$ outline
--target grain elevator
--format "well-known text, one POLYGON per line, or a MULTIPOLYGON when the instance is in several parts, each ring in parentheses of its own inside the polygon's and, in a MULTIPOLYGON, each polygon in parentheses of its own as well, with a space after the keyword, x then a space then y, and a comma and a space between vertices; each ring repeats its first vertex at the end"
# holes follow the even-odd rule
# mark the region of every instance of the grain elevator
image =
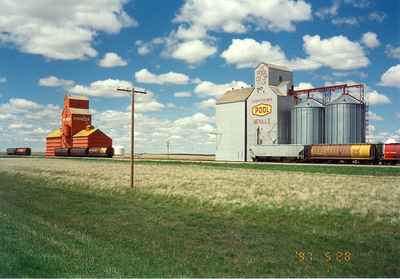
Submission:
POLYGON ((99 129, 92 126, 92 117, 89 108, 89 99, 84 96, 72 96, 66 95, 64 98, 64 107, 61 116, 61 127, 50 132, 46 138, 46 156, 55 156, 55 152, 57 148, 82 148, 101 147, 110 148, 112 145, 112 139, 99 129))
POLYGON ((299 90, 293 90, 293 74, 287 67, 262 63, 255 68, 255 87, 233 89, 228 91, 217 100, 216 109, 217 139, 216 160, 233 161, 252 161, 254 156, 275 157, 298 157, 305 145, 327 143, 331 144, 360 143, 365 142, 366 112, 367 107, 364 101, 363 84, 349 85, 345 84, 299 90), (353 89, 359 89, 359 96, 355 96, 353 89))

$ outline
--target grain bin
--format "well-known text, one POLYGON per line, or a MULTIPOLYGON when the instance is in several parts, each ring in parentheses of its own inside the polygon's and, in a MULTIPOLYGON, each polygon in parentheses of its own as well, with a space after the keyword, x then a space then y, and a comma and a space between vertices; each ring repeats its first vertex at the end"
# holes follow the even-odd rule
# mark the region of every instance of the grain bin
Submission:
POLYGON ((365 103, 348 94, 344 94, 339 97, 327 105, 325 111, 325 139, 326 143, 331 144, 365 143, 365 137, 366 131, 365 126, 366 108, 365 103))
POLYGON ((114 148, 114 155, 117 156, 124 156, 125 152, 125 150, 123 146, 116 146, 112 147, 114 148))
POLYGON ((316 100, 311 98, 307 98, 292 108, 291 113, 291 144, 300 144, 304 145, 315 144, 323 143, 324 137, 324 105, 316 100))

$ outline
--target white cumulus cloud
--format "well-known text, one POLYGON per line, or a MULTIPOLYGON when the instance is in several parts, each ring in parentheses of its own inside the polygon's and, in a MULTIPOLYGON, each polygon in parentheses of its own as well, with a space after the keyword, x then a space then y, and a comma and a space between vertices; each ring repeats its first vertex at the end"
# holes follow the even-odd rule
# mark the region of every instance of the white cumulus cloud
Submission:
POLYGON ((117 54, 112 52, 109 52, 104 55, 104 56, 99 62, 99 66, 107 68, 122 66, 126 66, 128 63, 117 54))
MULTIPOLYGON (((133 86, 131 82, 123 80, 106 79, 92 82, 91 84, 87 86, 78 84, 73 87, 69 89, 69 93, 97 97, 106 97, 111 98, 126 97, 131 96, 127 93, 121 92, 117 92, 117 88, 130 88, 133 86)), ((147 94, 139 94, 135 95, 135 108, 137 112, 152 112, 159 111, 164 108, 164 105, 155 99, 154 93, 148 91, 147 94)), ((130 109, 130 104, 127 108, 130 109)), ((136 89, 143 90, 138 88, 136 89)))
POLYGON ((382 116, 378 115, 375 113, 371 111, 369 111, 367 115, 368 120, 375 121, 382 121, 385 119, 382 116))
MULTIPOLYGON (((165 106, 157 101, 156 100, 152 100, 144 101, 144 103, 142 99, 142 102, 139 102, 135 104, 135 109, 134 111, 138 113, 151 112, 157 112, 162 110, 165 106)), ((130 106, 128 106, 128 107, 130 111, 130 106)))
POLYGON ((201 96, 206 96, 217 97, 222 96, 225 92, 234 88, 248 87, 250 86, 246 83, 242 81, 238 81, 234 80, 233 82, 222 84, 216 84, 212 82, 208 81, 203 81, 198 84, 195 88, 195 93, 201 96))
POLYGON ((258 65, 259 63, 264 62, 279 64, 287 64, 287 60, 285 55, 281 48, 273 45, 267 41, 263 41, 260 43, 253 39, 247 38, 245 39, 233 39, 231 44, 223 53, 222 51, 221 57, 224 58, 227 63, 236 65, 238 69, 239 68, 245 68, 254 67, 258 65))
POLYGON ((292 59, 288 59, 282 49, 277 45, 273 45, 267 41, 259 42, 251 38, 239 39, 233 39, 231 44, 221 55, 227 63, 235 65, 238 68, 244 68, 253 67, 262 62, 285 65, 294 70, 309 70, 316 69, 323 66, 338 70, 348 70, 367 66, 369 61, 359 43, 350 41, 346 36, 337 36, 325 39, 321 39, 319 35, 311 36, 306 34, 303 38, 303 47, 307 55, 305 58, 296 57, 292 59))
POLYGON ((15 1, 0 1, 0 43, 9 43, 13 44, 22 52, 41 55, 47 58, 67 60, 92 58, 96 56, 97 52, 92 45, 93 41, 99 32, 113 33, 117 33, 124 27, 137 25, 137 22, 124 11, 123 7, 127 0, 110 0, 94 1, 90 0, 70 1, 59 1, 37 0, 35 1, 25 1, 17 4, 15 1))
POLYGON ((380 93, 375 90, 373 90, 366 93, 366 99, 368 104, 371 105, 380 105, 387 104, 391 103, 390 99, 387 96, 380 93))
POLYGON ((192 95, 192 93, 187 91, 182 91, 180 92, 175 92, 174 95, 175 97, 180 98, 191 97, 192 95))
POLYGON ((53 76, 49 76, 47 77, 41 78, 38 83, 40 86, 49 87, 65 87, 72 86, 76 83, 72 80, 69 80, 61 79, 57 77, 53 76))
POLYGON ((190 41, 186 41, 175 44, 167 51, 167 56, 169 56, 176 59, 181 60, 189 64, 195 64, 200 62, 217 52, 217 48, 213 45, 205 41, 201 40, 192 40, 190 41))
POLYGON ((389 68, 386 72, 382 74, 380 84, 381 85, 383 86, 396 87, 400 88, 400 64, 399 64, 389 68))
POLYGON ((363 44, 367 46, 369 48, 375 48, 379 46, 380 44, 379 40, 376 33, 370 32, 368 32, 363 34, 362 39, 363 44))
POLYGON ((158 75, 153 73, 152 73, 146 69, 140 69, 142 70, 136 72, 135 77, 136 81, 143 83, 162 84, 187 84, 190 80, 188 76, 182 73, 170 72, 158 75))
POLYGON ((60 107, 50 104, 46 105, 38 103, 34 101, 22 98, 12 98, 4 103, 0 103, 0 131, 7 131, 7 133, 3 133, 0 143, 1 148, 19 146, 32 146, 32 143, 38 144, 43 150, 45 136, 48 132, 58 126, 59 126, 59 115, 61 111, 60 107), (46 118, 46 122, 42 120, 46 118))
MULTIPOLYGON (((271 0, 267 1, 249 0, 245 1, 241 0, 186 0, 174 20, 178 24, 177 29, 171 32, 168 37, 161 39, 166 45, 165 49, 162 53, 164 57, 177 59, 194 66, 211 56, 217 52, 216 39, 208 33, 212 32, 243 33, 251 30, 288 31, 294 31, 296 22, 306 21, 312 19, 311 10, 311 6, 302 0, 295 1, 291 0, 271 0), (280 12, 284 10, 284 15, 280 12)), ((154 46, 154 41, 142 45, 148 48, 154 46)))
POLYGON ((38 103, 22 98, 11 98, 9 101, 8 106, 9 104, 9 108, 17 110, 22 110, 26 111, 38 109, 41 107, 38 103))
POLYGON ((306 21, 312 19, 311 9, 311 5, 302 0, 297 1, 287 0, 270 0, 266 1, 252 0, 242 1, 244 0, 233 0, 229 1, 221 0, 187 0, 174 20, 175 22, 188 24, 190 29, 194 29, 200 32, 199 30, 221 31, 231 33, 243 33, 247 31, 251 25, 264 30, 279 31, 294 31, 296 22, 306 21))
POLYGON ((346 37, 342 35, 331 37, 332 38, 322 39, 319 35, 311 36, 306 34, 303 38, 304 43, 303 47, 308 55, 308 59, 336 70, 346 70, 365 67, 369 64, 369 60, 366 56, 361 46, 358 42, 353 42, 346 37))
POLYGON ((207 99, 202 101, 198 104, 201 109, 206 109, 215 108, 216 104, 216 99, 212 98, 207 99))
POLYGON ((387 57, 396 59, 400 59, 400 46, 396 47, 393 46, 389 44, 390 45, 387 45, 385 49, 385 53, 387 57))
POLYGON ((119 92, 117 92, 117 88, 121 87, 122 88, 132 88, 132 83, 128 81, 111 79, 107 79, 105 80, 101 80, 92 82, 89 86, 82 85, 78 84, 69 89, 69 92, 75 94, 85 95, 97 97, 123 97, 127 95, 119 92))

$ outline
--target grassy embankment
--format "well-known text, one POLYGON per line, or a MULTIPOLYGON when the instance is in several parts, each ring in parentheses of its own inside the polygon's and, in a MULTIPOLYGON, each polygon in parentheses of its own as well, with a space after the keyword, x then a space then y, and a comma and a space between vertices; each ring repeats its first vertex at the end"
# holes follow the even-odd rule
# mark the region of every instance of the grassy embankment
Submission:
MULTIPOLYGON (((13 173, 0 167, 0 276, 58 277, 67 276, 265 276, 400 276, 398 261, 400 257, 400 226, 398 220, 393 222, 383 216, 377 218, 376 214, 396 214, 391 211, 387 213, 381 206, 371 207, 365 215, 356 214, 348 208, 332 208, 321 210, 316 206, 296 206, 293 202, 274 207, 264 203, 248 202, 236 207, 228 202, 228 198, 220 197, 221 202, 208 202, 206 197, 187 196, 184 191, 179 195, 171 195, 142 186, 135 191, 118 192, 115 188, 101 189, 68 183, 65 177, 59 176, 53 180, 48 175, 38 176, 21 171, 13 173), (304 262, 301 254, 295 252, 306 252, 304 262), (351 252, 345 257, 341 252, 351 252)), ((190 175, 202 175, 205 181, 216 179, 197 172, 198 166, 179 165, 177 170, 188 176, 195 187, 199 187, 190 175), (186 167, 189 174, 183 173, 186 167)), ((142 169, 144 176, 166 166, 156 163, 142 169)), ((365 176, 372 181, 381 181, 383 186, 394 187, 385 179, 365 176)), ((217 175, 234 175, 229 170, 219 169, 217 175)), ((242 180, 235 178, 238 182, 230 187, 241 187, 242 180)), ((338 183, 329 187, 345 187, 339 178, 338 183)), ((206 172, 213 172, 214 166, 204 168, 206 172)), ((61 174, 57 170, 51 171, 56 176, 61 174)), ((272 181, 277 178, 266 172, 272 181)), ((311 201, 312 193, 304 198, 311 201)), ((298 180, 305 176, 299 173, 298 180)), ((203 184, 205 192, 210 190, 203 184)), ((391 197, 382 195, 383 200, 391 197)), ((245 169, 240 177, 247 174, 245 169)), ((75 170, 69 169, 71 176, 75 170)), ((251 176, 258 171, 252 170, 251 176)))

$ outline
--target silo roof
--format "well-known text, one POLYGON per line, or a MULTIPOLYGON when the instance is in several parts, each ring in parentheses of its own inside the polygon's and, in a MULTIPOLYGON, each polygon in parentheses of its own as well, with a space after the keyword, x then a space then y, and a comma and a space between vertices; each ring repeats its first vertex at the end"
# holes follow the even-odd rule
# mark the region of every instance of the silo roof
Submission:
POLYGON ((349 104, 353 103, 354 104, 362 104, 362 102, 353 96, 349 94, 344 94, 342 95, 330 103, 331 104, 337 104, 342 103, 349 104))
POLYGON ((79 132, 72 137, 86 137, 97 131, 98 131, 98 129, 93 127, 89 129, 84 129, 79 132))
POLYGON ((52 131, 47 135, 47 138, 56 138, 61 137, 62 133, 61 134, 61 129, 56 129, 52 131))
POLYGON ((231 103, 240 102, 244 102, 250 96, 254 89, 254 87, 250 87, 248 88, 243 88, 230 90, 225 93, 217 100, 217 105, 220 104, 231 103))
POLYGON ((315 107, 319 107, 323 108, 324 106, 323 104, 316 100, 311 98, 306 98, 308 99, 303 100, 298 104, 294 107, 299 108, 315 107))

